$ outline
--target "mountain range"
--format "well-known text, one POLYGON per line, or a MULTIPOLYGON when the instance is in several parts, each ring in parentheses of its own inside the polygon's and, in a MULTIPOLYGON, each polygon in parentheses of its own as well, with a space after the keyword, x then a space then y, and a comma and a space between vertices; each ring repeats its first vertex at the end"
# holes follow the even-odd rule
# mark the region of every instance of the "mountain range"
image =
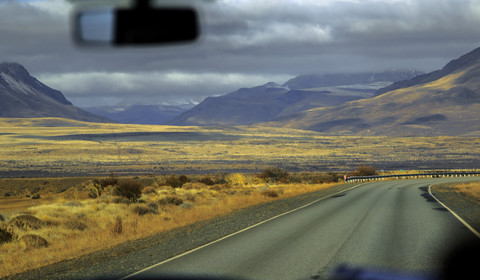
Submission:
POLYGON ((110 122, 110 120, 93 114, 80 109, 72 105, 61 92, 51 88, 45 85, 30 75, 28 71, 21 65, 17 63, 0 63, 0 117, 17 117, 21 118, 36 117, 59 117, 91 122, 110 122))
POLYGON ((125 123, 186 125, 211 125, 218 126, 250 125, 284 127, 309 130, 338 135, 374 135, 419 136, 447 135, 480 136, 480 47, 446 64, 442 69, 428 73, 421 73, 417 71, 391 71, 376 73, 333 74, 319 75, 301 75, 290 80, 281 85, 272 82, 250 88, 243 88, 225 95, 207 98, 197 105, 173 106, 147 105, 93 107, 83 110, 72 105, 61 92, 48 87, 30 75, 24 67, 16 63, 0 63, 0 117, 59 117, 92 122, 108 122, 112 119, 125 123))
POLYGON ((451 61, 441 69, 433 72, 417 76, 412 79, 398 82, 377 91, 374 97, 366 99, 352 101, 338 106, 326 108, 316 108, 260 124, 270 126, 291 127, 335 134, 388 135, 409 136, 460 135, 480 136, 480 47, 471 52, 451 61))
POLYGON ((260 86, 249 88, 243 88, 223 96, 209 97, 196 106, 170 121, 166 124, 179 125, 220 125, 224 126, 239 125, 248 125, 272 120, 314 108, 336 106, 346 102, 371 97, 379 89, 401 79, 412 78, 421 73, 417 71, 387 71, 389 72, 371 73, 337 74, 319 75, 303 75, 293 78, 282 85, 271 82, 260 86))

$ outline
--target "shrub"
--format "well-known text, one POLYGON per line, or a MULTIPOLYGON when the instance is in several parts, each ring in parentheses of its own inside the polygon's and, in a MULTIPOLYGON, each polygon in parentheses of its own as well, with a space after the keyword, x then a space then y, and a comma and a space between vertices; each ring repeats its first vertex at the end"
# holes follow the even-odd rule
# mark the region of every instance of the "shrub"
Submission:
POLYGON ((288 182, 289 178, 289 173, 286 171, 278 167, 268 167, 270 168, 266 168, 257 176, 267 182, 275 182, 279 181, 284 183, 288 182))
POLYGON ((227 180, 228 173, 224 172, 219 172, 215 174, 215 183, 218 184, 226 184, 228 183, 227 180))
POLYGON ((52 217, 45 215, 41 219, 45 226, 50 227, 58 226, 60 223, 58 218, 52 217))
POLYGON ((39 193, 35 193, 37 194, 33 194, 31 197, 31 199, 40 199, 41 197, 39 193))
POLYGON ((11 219, 8 224, 8 226, 18 228, 23 230, 32 229, 39 229, 44 226, 44 223, 40 220, 34 216, 26 214, 22 215, 20 215, 11 219))
POLYGON ((199 182, 209 186, 214 185, 216 182, 210 177, 212 176, 206 175, 204 176, 200 179, 197 181, 199 182))
POLYGON ((43 247, 48 247, 49 244, 48 243, 44 238, 38 235, 32 234, 28 234, 23 236, 19 239, 19 243, 26 249, 38 248, 43 247))
POLYGON ((323 174, 323 176, 321 178, 322 183, 329 183, 338 182, 340 178, 341 178, 344 176, 333 173, 329 172, 330 173, 323 174))
POLYGON ((274 190, 265 190, 264 192, 263 190, 261 194, 268 197, 275 198, 279 196, 278 192, 274 190))
POLYGON ((183 203, 179 206, 182 208, 186 209, 190 209, 194 207, 194 206, 193 204, 189 202, 184 202, 186 203, 183 203))
POLYGON ((78 220, 75 219, 71 220, 73 219, 69 220, 65 223, 65 225, 66 227, 73 230, 77 230, 82 231, 86 229, 87 227, 88 226, 84 223, 78 220))
POLYGON ((116 204, 120 204, 121 203, 129 205, 131 202, 130 200, 124 197, 115 197, 114 199, 113 197, 112 203, 116 204))
POLYGON ((377 175, 377 172, 375 168, 370 166, 364 165, 360 165, 354 172, 354 176, 368 176, 377 175))
POLYGON ((5 229, 0 227, 0 245, 4 243, 6 243, 12 241, 13 237, 13 234, 9 231, 5 229))
POLYGON ((88 194, 87 194, 89 198, 94 198, 92 199, 99 198, 102 190, 100 184, 98 183, 92 182, 94 183, 86 186, 85 186, 88 190, 88 194))
POLYGON ((182 187, 182 188, 187 190, 196 189, 204 189, 205 185, 203 183, 197 182, 189 182, 185 183, 182 187))
POLYGON ((123 230, 122 220, 120 216, 117 216, 114 223, 112 227, 112 233, 115 234, 121 234, 123 230))
POLYGON ((156 193, 156 189, 152 186, 147 186, 149 187, 145 187, 142 191, 143 194, 149 194, 156 193))
POLYGON ((150 202, 146 205, 152 209, 156 212, 158 212, 158 206, 159 206, 157 202, 150 202))
POLYGON ((129 180, 122 181, 119 183, 116 189, 115 194, 124 197, 132 201, 136 200, 141 196, 141 192, 144 187, 143 183, 139 181, 131 180, 133 179, 127 179, 129 180))
POLYGON ((168 196, 164 198, 158 200, 158 204, 161 205, 165 205, 172 204, 177 206, 182 204, 183 202, 184 201, 180 198, 173 196, 168 196))
POLYGON ((112 173, 111 172, 110 176, 104 179, 100 180, 100 182, 99 182, 102 188, 104 188, 108 186, 114 186, 118 184, 118 178, 112 173))
POLYGON ((188 183, 188 177, 184 175, 181 175, 177 177, 175 174, 171 174, 173 175, 168 176, 165 181, 165 184, 170 186, 174 188, 179 188, 183 186, 187 181, 188 183))
POLYGON ((4 216, 0 213, 0 222, 5 220, 4 216))
POLYGON ((155 210, 147 206, 143 205, 137 205, 132 209, 133 213, 137 214, 138 215, 142 216, 146 214, 155 214, 156 212, 155 210))
POLYGON ((234 173, 227 176, 226 179, 227 183, 233 186, 242 186, 242 187, 248 184, 248 181, 246 176, 242 174, 238 173, 234 173))
POLYGON ((70 207, 78 207, 82 206, 82 203, 78 201, 68 201, 62 204, 65 206, 70 207))
POLYGON ((191 193, 188 193, 185 195, 186 199, 187 200, 193 202, 195 202, 196 198, 196 197, 195 195, 191 193))

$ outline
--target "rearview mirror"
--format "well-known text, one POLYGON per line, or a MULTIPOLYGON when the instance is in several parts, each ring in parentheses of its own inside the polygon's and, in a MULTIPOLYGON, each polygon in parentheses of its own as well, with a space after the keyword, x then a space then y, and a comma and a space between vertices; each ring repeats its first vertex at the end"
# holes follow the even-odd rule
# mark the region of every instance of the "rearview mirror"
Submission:
POLYGON ((198 17, 196 11, 193 7, 181 6, 177 6, 153 8, 148 0, 139 0, 134 7, 130 8, 104 9, 93 9, 77 12, 74 21, 74 37, 77 43, 84 45, 92 44, 97 45, 112 45, 116 46, 137 45, 152 45, 193 42, 199 35, 198 17))

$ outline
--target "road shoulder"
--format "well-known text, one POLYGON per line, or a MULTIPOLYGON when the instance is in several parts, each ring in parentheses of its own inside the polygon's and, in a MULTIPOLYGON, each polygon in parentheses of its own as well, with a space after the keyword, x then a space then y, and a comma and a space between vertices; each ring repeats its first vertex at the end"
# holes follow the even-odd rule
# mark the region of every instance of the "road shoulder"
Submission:
POLYGON ((477 231, 480 231, 480 204, 478 201, 474 200, 463 194, 454 191, 451 187, 454 184, 450 183, 448 184, 437 184, 433 185, 431 189, 434 196, 438 199, 454 212, 458 214, 463 220, 471 226, 477 231))

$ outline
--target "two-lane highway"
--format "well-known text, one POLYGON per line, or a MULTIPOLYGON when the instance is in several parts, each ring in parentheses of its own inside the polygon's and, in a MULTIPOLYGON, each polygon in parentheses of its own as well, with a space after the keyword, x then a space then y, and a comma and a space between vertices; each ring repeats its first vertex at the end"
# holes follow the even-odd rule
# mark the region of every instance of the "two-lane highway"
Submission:
POLYGON ((468 180, 473 178, 449 178, 443 179, 404 180, 367 183, 345 192, 335 195, 266 222, 145 270, 130 278, 140 278, 161 274, 191 275, 218 275, 251 279, 325 279, 339 263, 371 268, 430 273, 439 270, 444 255, 459 241, 473 237, 472 233, 450 213, 428 195, 428 186, 433 183, 468 180))

